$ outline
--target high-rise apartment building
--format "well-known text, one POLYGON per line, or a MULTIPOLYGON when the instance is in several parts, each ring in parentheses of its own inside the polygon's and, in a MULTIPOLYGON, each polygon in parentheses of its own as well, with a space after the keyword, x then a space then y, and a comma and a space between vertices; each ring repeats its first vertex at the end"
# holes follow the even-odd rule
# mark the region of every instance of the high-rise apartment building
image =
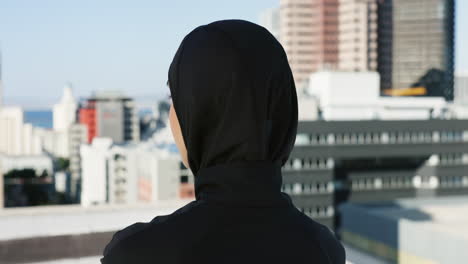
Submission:
POLYGON ((388 94, 392 90, 413 87, 419 87, 423 89, 420 95, 427 96, 443 96, 446 100, 453 101, 454 71, 454 11, 455 5, 454 0, 380 0, 378 7, 378 70, 381 75, 381 88, 383 94, 388 94))
POLYGON ((81 162, 80 148, 82 144, 86 143, 88 138, 87 135, 87 128, 84 124, 75 123, 70 125, 67 132, 68 134, 69 162, 70 176, 70 194, 73 201, 79 201, 80 197, 79 195, 81 188, 80 189, 82 171, 81 162))
POLYGON ((8 107, 2 107, 0 110, 0 153, 11 155, 19 155, 23 154, 24 144, 26 142, 23 137, 24 116, 23 111, 20 107, 10 106, 8 107))
POLYGON ((320 69, 335 69, 347 71, 378 71, 381 76, 381 95, 439 96, 452 102, 454 95, 454 16, 455 0, 280 0, 280 39, 287 53, 299 93, 303 92, 310 74, 320 69))
POLYGON ((305 82, 311 73, 323 68, 336 68, 338 61, 338 4, 339 0, 280 0, 280 39, 287 54, 298 90, 298 94, 303 93, 305 86, 305 82))
POLYGON ((88 137, 88 143, 91 143, 92 139, 97 136, 102 137, 110 137, 114 142, 119 143, 127 141, 139 141, 140 137, 138 117, 133 99, 125 96, 117 92, 98 92, 88 99, 80 106, 79 113, 79 123, 86 125, 88 129, 87 133, 88 137))
POLYGON ((377 31, 378 27, 377 20, 377 0, 339 0, 338 15, 338 20, 339 24, 338 29, 338 66, 339 70, 350 71, 377 71, 377 44, 378 38, 377 31))
POLYGON ((68 127, 76 121, 76 116, 77 104, 72 92, 72 87, 69 82, 64 88, 63 95, 59 103, 55 104, 53 108, 53 126, 54 130, 59 131, 64 131, 68 129, 68 127))

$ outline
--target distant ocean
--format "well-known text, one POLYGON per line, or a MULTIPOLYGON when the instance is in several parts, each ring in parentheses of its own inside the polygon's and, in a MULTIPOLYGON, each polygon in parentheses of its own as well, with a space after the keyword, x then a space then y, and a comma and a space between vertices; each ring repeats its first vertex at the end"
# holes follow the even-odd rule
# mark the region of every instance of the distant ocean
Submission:
POLYGON ((53 127, 53 114, 51 110, 25 110, 24 113, 24 117, 25 123, 30 123, 34 126, 36 127, 40 127, 48 129, 52 129, 53 127))

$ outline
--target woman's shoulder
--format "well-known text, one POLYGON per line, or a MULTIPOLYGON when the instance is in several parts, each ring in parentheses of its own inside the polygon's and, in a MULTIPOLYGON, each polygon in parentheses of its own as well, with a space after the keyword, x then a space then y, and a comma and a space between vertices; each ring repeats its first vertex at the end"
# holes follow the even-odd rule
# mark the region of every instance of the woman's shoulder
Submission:
POLYGON ((320 228, 320 241, 319 241, 323 251, 326 253, 330 263, 335 264, 344 264, 346 261, 346 253, 344 247, 340 241, 336 237, 330 229, 324 225, 321 225, 320 228))
POLYGON ((134 255, 138 251, 143 251, 147 245, 157 246, 159 240, 160 242, 167 241, 166 237, 173 235, 176 235, 172 227, 174 224, 174 220, 176 221, 181 218, 184 214, 188 213, 196 207, 197 203, 193 201, 182 207, 170 214, 157 216, 149 222, 138 222, 130 225, 114 233, 109 243, 105 247, 103 251, 103 258, 101 259, 101 263, 133 263, 127 261, 134 261, 126 259, 128 255, 134 255))
POLYGON ((310 237, 314 239, 321 250, 326 256, 330 264, 344 264, 346 261, 346 253, 344 247, 340 241, 331 229, 325 225, 318 222, 297 210, 297 214, 300 215, 301 221, 310 235, 310 237))

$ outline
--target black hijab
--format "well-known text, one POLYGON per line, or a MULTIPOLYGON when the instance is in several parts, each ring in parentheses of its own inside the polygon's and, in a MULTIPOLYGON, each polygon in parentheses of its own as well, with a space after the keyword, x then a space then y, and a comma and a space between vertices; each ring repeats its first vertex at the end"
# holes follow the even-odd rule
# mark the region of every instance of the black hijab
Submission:
POLYGON ((181 43, 170 66, 168 80, 173 103, 180 125, 182 134, 187 150, 189 166, 195 177, 200 169, 223 164, 241 164, 258 161, 269 161, 281 166, 286 162, 294 145, 297 129, 298 117, 296 89, 285 51, 281 45, 268 30, 256 24, 241 20, 222 20, 198 27, 188 34, 181 43))

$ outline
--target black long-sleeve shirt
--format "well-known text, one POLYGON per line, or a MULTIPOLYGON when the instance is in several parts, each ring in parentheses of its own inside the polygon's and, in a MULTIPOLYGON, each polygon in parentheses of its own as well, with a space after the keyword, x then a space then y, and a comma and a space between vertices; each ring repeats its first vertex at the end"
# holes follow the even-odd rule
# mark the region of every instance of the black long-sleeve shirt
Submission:
POLYGON ((279 166, 266 163, 257 163, 246 168, 233 165, 224 165, 203 169, 199 173, 204 180, 203 184, 212 186, 199 194, 199 198, 169 215, 159 216, 148 223, 136 223, 116 233, 106 248, 101 263, 105 264, 156 263, 170 264, 193 263, 292 263, 345 264, 345 249, 327 227, 314 221, 294 207, 288 195, 280 192, 273 192, 275 185, 280 184, 281 171, 279 166))

